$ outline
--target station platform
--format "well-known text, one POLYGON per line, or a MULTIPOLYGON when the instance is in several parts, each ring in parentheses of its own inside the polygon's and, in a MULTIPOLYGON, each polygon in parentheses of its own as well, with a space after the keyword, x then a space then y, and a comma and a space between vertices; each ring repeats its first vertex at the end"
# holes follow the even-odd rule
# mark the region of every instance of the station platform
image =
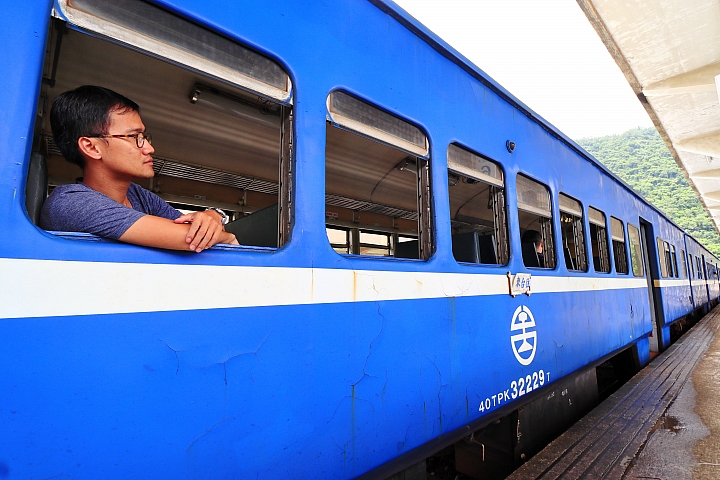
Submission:
POLYGON ((720 334, 720 305, 709 313, 675 343, 657 357, 645 368, 602 403, 507 478, 513 480, 546 479, 720 479, 720 334))

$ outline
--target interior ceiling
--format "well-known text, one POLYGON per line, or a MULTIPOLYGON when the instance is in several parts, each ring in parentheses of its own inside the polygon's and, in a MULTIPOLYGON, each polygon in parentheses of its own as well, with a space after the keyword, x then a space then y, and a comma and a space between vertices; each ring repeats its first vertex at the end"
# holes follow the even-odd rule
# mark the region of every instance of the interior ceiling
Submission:
POLYGON ((720 0, 577 0, 648 112, 679 166, 684 172, 713 220, 716 230, 720 231, 720 107, 718 98, 720 89, 720 0))
POLYGON ((332 126, 327 125, 326 166, 326 193, 350 197, 417 212, 417 177, 410 171, 401 171, 396 168, 399 163, 410 155, 402 151, 332 126))

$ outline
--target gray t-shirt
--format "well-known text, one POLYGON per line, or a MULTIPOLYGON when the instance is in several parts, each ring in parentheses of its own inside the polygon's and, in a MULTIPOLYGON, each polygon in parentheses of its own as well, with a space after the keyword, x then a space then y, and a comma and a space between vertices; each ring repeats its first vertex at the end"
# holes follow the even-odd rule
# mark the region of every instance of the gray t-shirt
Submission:
POLYGON ((181 212, 173 208, 155 194, 144 189, 137 184, 131 183, 126 196, 134 208, 127 207, 82 183, 57 186, 42 207, 39 226, 44 229, 54 231, 83 232, 117 240, 139 219, 147 214, 161 217, 173 220, 181 216, 181 212))

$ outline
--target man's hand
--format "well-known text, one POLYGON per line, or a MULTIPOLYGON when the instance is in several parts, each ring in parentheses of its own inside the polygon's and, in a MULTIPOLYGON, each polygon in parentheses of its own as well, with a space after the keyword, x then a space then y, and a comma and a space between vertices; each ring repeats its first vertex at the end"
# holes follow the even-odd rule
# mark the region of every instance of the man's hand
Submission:
POLYGON ((189 245, 189 249, 199 253, 204 249, 209 248, 218 243, 238 244, 234 235, 225 231, 222 222, 222 218, 220 214, 211 210, 207 210, 183 215, 173 221, 177 224, 189 223, 190 225, 185 241, 189 245))
POLYGON ((217 216, 212 212, 199 212, 188 215, 183 215, 175 221, 151 215, 146 215, 137 220, 119 239, 124 242, 139 245, 176 250, 199 252, 218 243, 233 244, 239 244, 233 233, 225 232, 217 216))

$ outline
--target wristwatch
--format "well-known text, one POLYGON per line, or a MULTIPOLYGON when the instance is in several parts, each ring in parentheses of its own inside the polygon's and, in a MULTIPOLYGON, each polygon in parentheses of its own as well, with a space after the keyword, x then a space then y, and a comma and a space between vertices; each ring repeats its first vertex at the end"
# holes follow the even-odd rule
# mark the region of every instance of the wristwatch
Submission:
POLYGON ((222 225, 227 225, 230 219, 228 215, 222 210, 218 208, 212 207, 205 209, 209 211, 213 211, 217 213, 222 217, 221 222, 222 225))

